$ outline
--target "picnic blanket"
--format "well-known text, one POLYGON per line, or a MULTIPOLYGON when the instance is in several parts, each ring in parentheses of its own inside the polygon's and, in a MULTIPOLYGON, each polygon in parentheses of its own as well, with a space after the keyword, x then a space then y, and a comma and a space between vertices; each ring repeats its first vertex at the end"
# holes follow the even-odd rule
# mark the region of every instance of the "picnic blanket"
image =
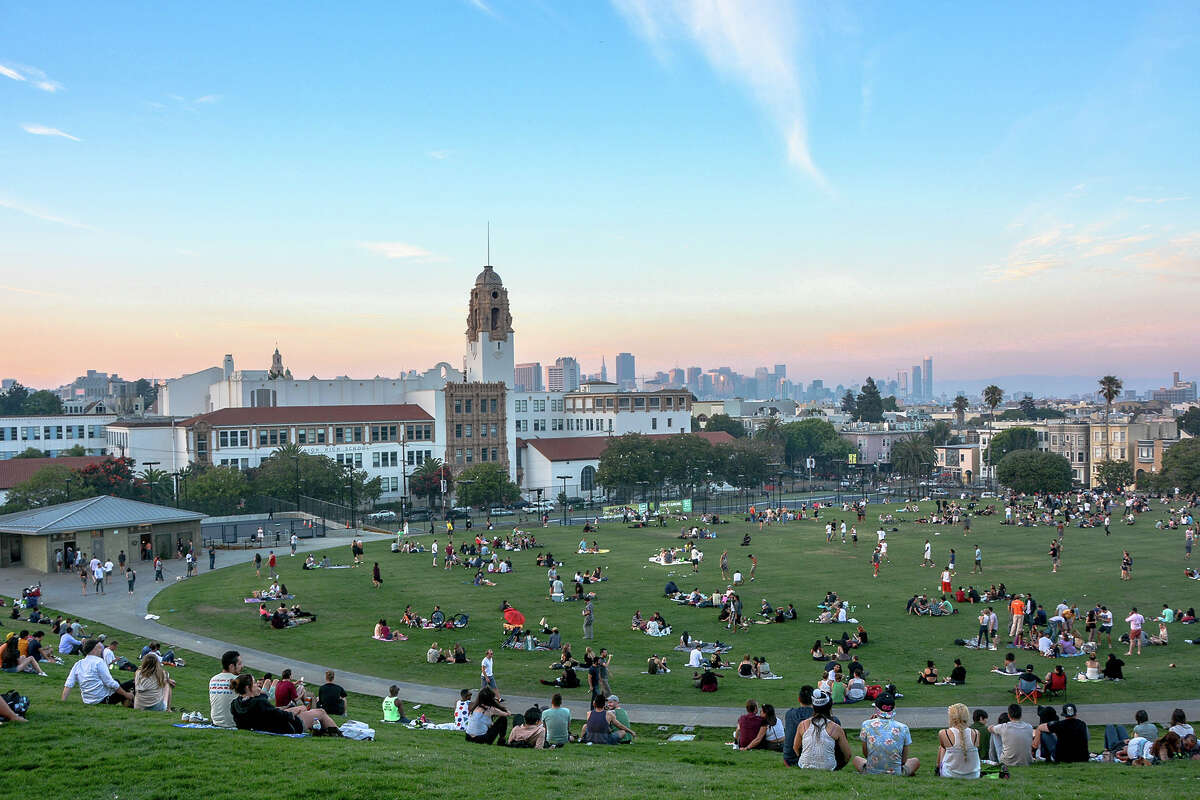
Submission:
POLYGON ((410 730, 441 731, 448 731, 463 732, 463 728, 460 728, 455 722, 434 724, 428 723, 421 723, 415 720, 410 720, 404 727, 410 730))
POLYGON ((373 635, 370 637, 374 640, 384 642, 388 642, 407 641, 408 637, 401 633, 393 632, 393 639, 385 639, 377 637, 373 635))
POLYGON ((603 549, 591 550, 582 550, 576 551, 578 555, 605 554, 610 553, 612 549, 602 548, 603 549))
POLYGON ((244 598, 244 603, 249 604, 254 604, 263 603, 269 601, 274 601, 288 599, 294 599, 295 595, 294 594, 290 594, 283 597, 271 597, 267 596, 255 598, 255 597, 244 598))
MULTIPOLYGON (((227 728, 204 723, 173 723, 173 727, 189 729, 203 729, 227 731, 235 731, 240 729, 234 728, 227 728)), ((262 731, 252 730, 251 733, 278 736, 290 738, 306 738, 308 734, 296 733, 277 733, 262 731)))
MULTIPOLYGON (((727 645, 719 642, 713 643, 707 643, 696 640, 692 640, 692 644, 698 646, 702 653, 723 653, 731 651, 731 645, 727 645)), ((693 646, 677 645, 673 650, 684 652, 690 652, 693 646)))
POLYGON ((671 627, 667 625, 667 627, 660 629, 659 633, 655 634, 650 632, 649 629, 645 630, 644 633, 649 636, 660 637, 667 636, 671 634, 671 627))

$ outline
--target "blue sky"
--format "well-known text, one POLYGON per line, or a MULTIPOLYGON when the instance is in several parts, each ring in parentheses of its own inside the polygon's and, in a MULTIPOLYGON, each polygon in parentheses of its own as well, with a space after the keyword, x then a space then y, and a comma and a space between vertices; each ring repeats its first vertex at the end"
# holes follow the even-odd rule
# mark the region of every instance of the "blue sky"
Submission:
POLYGON ((89 367, 160 377, 200 368, 233 351, 242 366, 257 367, 277 341, 297 374, 386 374, 461 357, 467 289, 485 256, 485 225, 492 221, 492 261, 510 289, 521 361, 575 354, 589 371, 621 349, 639 354, 639 369, 784 363, 800 379, 853 380, 906 367, 928 351, 944 375, 1107 373, 1149 377, 1194 366, 1200 325, 1179 310, 1195 304, 1200 266, 1200 192, 1195 154, 1200 110, 1198 4, 807 4, 782 1, 447 2, 177 5, 8 2, 0 11, 0 295, 7 327, 40 332, 3 370, 30 383, 58 383, 89 367))

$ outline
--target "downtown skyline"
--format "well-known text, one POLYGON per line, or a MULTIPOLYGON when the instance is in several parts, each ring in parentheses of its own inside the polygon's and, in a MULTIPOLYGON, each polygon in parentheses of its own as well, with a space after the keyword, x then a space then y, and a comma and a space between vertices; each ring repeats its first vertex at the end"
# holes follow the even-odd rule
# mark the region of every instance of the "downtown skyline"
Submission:
POLYGON ((0 373, 37 387, 64 384, 87 368, 166 378, 209 365, 228 352, 255 369, 278 343, 297 377, 390 374, 457 358, 464 324, 460 285, 487 259, 486 223, 492 221, 491 260, 512 294, 517 360, 548 362, 569 353, 590 373, 620 350, 637 354, 639 376, 677 367, 727 365, 742 373, 780 362, 798 379, 851 384, 871 375, 888 379, 928 351, 937 359, 936 393, 1003 376, 1126 375, 1128 385, 1158 386, 1173 369, 1194 375, 1200 322, 1171 310, 1195 303, 1200 256, 1200 186, 1191 152, 1200 115, 1195 79, 1200 9, 1167 2, 1087 14, 1088 6, 908 9, 864 5, 825 11, 769 0, 754 5, 619 2, 568 8, 495 2, 299 10, 248 26, 229 25, 245 11, 231 4, 157 11, 77 6, 67 15, 32 5, 5 10, 10 37, 0 50, 0 301, 9 348, 0 373))

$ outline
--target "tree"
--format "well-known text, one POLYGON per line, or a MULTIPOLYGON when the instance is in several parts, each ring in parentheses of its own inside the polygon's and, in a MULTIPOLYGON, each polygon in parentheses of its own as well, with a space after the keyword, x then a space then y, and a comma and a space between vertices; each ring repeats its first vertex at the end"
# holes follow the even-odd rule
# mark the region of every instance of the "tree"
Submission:
POLYGON ((77 444, 68 449, 60 452, 60 456, 78 457, 87 456, 87 450, 81 444, 77 444))
POLYGON ((1107 460, 1097 465, 1097 478, 1101 486, 1109 491, 1117 492, 1134 483, 1134 475, 1132 466, 1128 461, 1120 460, 1116 461, 1107 460))
POLYGON ((158 388, 147 379, 142 378, 134 382, 134 391, 142 400, 144 409, 149 410, 157 398, 158 388))
POLYGON ((882 398, 882 409, 886 412, 899 412, 899 405, 895 394, 882 398))
POLYGON ((1025 419, 1032 420, 1037 420, 1037 409, 1034 401, 1031 397, 1025 396, 1019 402, 1019 408, 1025 419))
POLYGON ((913 478, 928 475, 930 469, 936 462, 936 451, 930 439, 924 435, 915 434, 895 440, 891 448, 891 457, 894 468, 903 475, 913 478))
POLYGON ((854 418, 856 414, 856 401, 854 393, 850 390, 847 390, 841 400, 841 410, 854 418))
POLYGON ((986 454, 988 464, 998 464, 1010 452, 1021 450, 1031 450, 1038 449, 1038 439, 1036 429, 1020 426, 1002 431, 991 438, 986 454))
POLYGON ((1177 441, 1163 455, 1163 469, 1157 483, 1161 488, 1168 491, 1178 488, 1183 492, 1192 492, 1200 490, 1200 437, 1177 441))
POLYGON ((520 488, 509 479, 507 471, 497 463, 480 463, 464 469, 458 476, 455 493, 458 505, 481 508, 510 504, 520 497, 520 488))
POLYGON ((33 447, 27 447, 27 448, 11 457, 15 459, 46 458, 50 457, 49 452, 40 450, 33 447))
POLYGON ((173 501, 174 495, 172 481, 170 474, 163 470, 151 467, 143 470, 139 477, 146 494, 147 501, 153 504, 168 505, 173 501))
POLYGON ((435 499, 442 493, 441 487, 442 481, 446 482, 448 492, 453 490, 453 476, 451 471, 440 459, 432 458, 427 460, 409 476, 409 488, 412 495, 426 498, 429 506, 433 507, 435 499))
POLYGON ((64 406, 60 397, 47 390, 40 390, 29 394, 22 406, 22 414, 29 416, 57 415, 64 413, 64 406))
POLYGON ((237 512, 242 505, 251 488, 247 476, 239 470, 229 467, 218 466, 200 470, 187 480, 187 503, 190 508, 212 515, 229 515, 237 512))
MULTIPOLYGON (((990 408, 991 412, 989 427, 989 435, 994 427, 995 417, 995 410, 1003 400, 1003 390, 998 386, 993 384, 986 387, 983 392, 984 403, 990 408)), ((989 460, 987 463, 989 470, 994 467, 994 462, 989 460)))
POLYGON ((716 477, 733 486, 741 488, 751 488, 759 486, 768 478, 770 473, 768 451, 760 443, 739 441, 715 447, 716 464, 717 468, 714 472, 716 477))
POLYGON ((736 438, 742 438, 746 436, 746 432, 745 428, 741 422, 732 418, 726 414, 713 414, 708 420, 704 429, 707 431, 724 431, 729 433, 736 438))
POLYGON ((28 479, 10 488, 2 512, 8 513, 66 502, 91 496, 83 483, 74 471, 64 466, 49 465, 38 470, 28 479))
POLYGON ((969 407, 969 399, 965 396, 960 394, 955 397, 952 406, 956 414, 958 427, 964 427, 965 412, 969 407))
POLYGON ((91 496, 102 495, 112 495, 120 497, 133 498, 141 494, 141 487, 134 474, 134 461, 129 458, 119 458, 117 459, 107 459, 98 463, 88 465, 77 471, 83 482, 91 491, 91 496))
POLYGON ((1123 387, 1123 382, 1115 376, 1108 375, 1099 379, 1099 394, 1105 399, 1105 426, 1106 430, 1105 443, 1105 451, 1106 459, 1111 456, 1111 438, 1110 419, 1112 403, 1119 397, 1123 387))
POLYGON ((1069 491, 1072 484, 1072 476, 1071 465, 1063 456, 1046 451, 1032 450, 1017 450, 1007 454, 997 466, 997 476, 1000 483, 1014 491, 1022 493, 1053 493, 1069 491))
MULTIPOLYGON (((632 433, 611 438, 600 458, 595 481, 609 491, 631 490, 640 484, 648 485, 654 481, 657 457, 652 440, 641 434, 632 433)), ((725 415, 714 415, 710 420, 710 426, 713 419, 725 415)))
POLYGON ((782 425, 780 430, 784 435, 784 461, 791 468, 803 467, 809 457, 814 458, 818 469, 826 469, 833 460, 845 458, 847 454, 854 451, 854 446, 848 441, 842 438, 835 427, 825 419, 809 418, 801 421, 782 425))
POLYGON ((769 450, 772 460, 778 460, 783 456, 784 446, 784 436, 782 432, 782 427, 777 417, 771 416, 766 421, 754 434, 754 440, 762 443, 769 450))
POLYGON ((871 423, 883 421, 883 405, 880 393, 872 377, 868 376, 861 390, 856 399, 855 408, 855 420, 871 423))
POLYGON ((20 383, 14 383, 9 389, 0 394, 0 415, 7 416, 17 416, 25 414, 24 407, 25 402, 29 395, 29 390, 20 383))
POLYGON ((1177 418, 1177 424, 1179 429, 1194 437, 1200 436, 1200 407, 1194 406, 1188 408, 1186 412, 1177 418))
POLYGON ((934 446, 940 446, 950 444, 955 437, 950 424, 944 420, 937 420, 925 432, 926 436, 934 446))
MULTIPOLYGON (((654 452, 664 483, 679 487, 681 493, 693 494, 694 487, 711 483, 714 463, 714 449, 712 444, 702 437, 690 435, 678 435, 654 441, 654 452)), ((779 437, 783 440, 782 430, 779 437)))

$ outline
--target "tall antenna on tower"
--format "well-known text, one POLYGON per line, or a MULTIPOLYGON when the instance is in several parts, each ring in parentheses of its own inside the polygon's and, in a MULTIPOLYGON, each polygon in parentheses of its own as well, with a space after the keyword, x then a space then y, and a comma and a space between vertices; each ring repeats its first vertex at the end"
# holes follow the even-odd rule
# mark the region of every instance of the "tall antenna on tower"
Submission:
POLYGON ((490 266, 490 219, 487 224, 487 259, 486 264, 490 266))

